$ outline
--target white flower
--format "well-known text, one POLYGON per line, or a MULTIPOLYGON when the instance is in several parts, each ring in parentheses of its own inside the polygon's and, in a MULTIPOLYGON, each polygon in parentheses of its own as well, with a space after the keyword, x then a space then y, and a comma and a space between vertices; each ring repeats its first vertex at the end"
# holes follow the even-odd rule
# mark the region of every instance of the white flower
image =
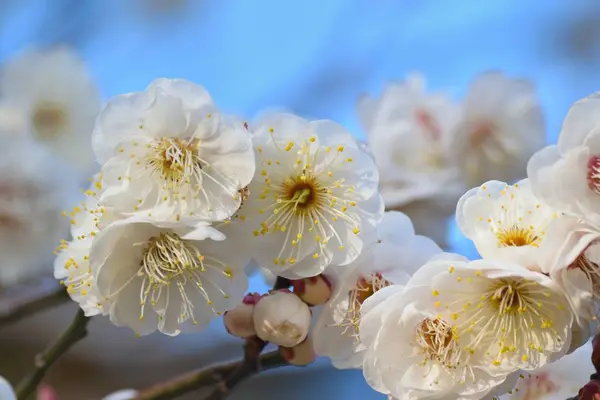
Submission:
POLYGON ((499 72, 493 71, 482 74, 475 79, 464 101, 462 118, 453 135, 453 147, 452 154, 456 156, 469 186, 475 186, 491 179, 496 179, 511 182, 524 177, 528 160, 532 154, 545 144, 545 125, 542 111, 533 85, 523 79, 512 79, 499 72))
POLYGON ((549 225, 558 218, 559 214, 536 198, 532 193, 529 181, 526 179, 512 185, 497 181, 490 181, 467 192, 457 203, 456 220, 459 228, 464 235, 473 241, 478 251, 483 258, 496 259, 510 261, 537 270, 541 269, 539 263, 546 249, 543 244, 549 225))
POLYGON ((546 238, 543 247, 542 271, 550 276, 565 292, 581 327, 586 328, 592 320, 597 320, 597 316, 600 310, 600 229, 595 226, 581 220, 576 217, 565 216, 553 224, 546 238))
POLYGON ((23 119, 20 125, 36 139, 64 160, 70 163, 80 172, 88 173, 94 166, 94 158, 91 149, 90 139, 95 120, 100 109, 100 99, 99 94, 84 64, 75 53, 65 47, 59 47, 49 50, 28 50, 7 61, 0 73, 0 91, 4 101, 15 113, 11 117, 23 119))
POLYGON ((52 260, 52 250, 60 240, 68 236, 68 223, 61 215, 61 209, 69 204, 73 195, 77 193, 75 177, 66 170, 61 167, 60 163, 29 137, 12 137, 3 139, 0 154, 0 252, 2 256, 0 262, 0 285, 9 285, 42 273, 51 271, 47 266, 52 260))
POLYGON ((308 334, 311 320, 311 312, 307 305, 294 294, 290 292, 282 291, 278 291, 261 298, 254 307, 254 322, 257 336, 264 341, 270 342, 283 347, 293 347, 299 344, 305 340, 308 334))
POLYGON ((559 360, 549 364, 530 374, 518 382, 517 389, 510 394, 500 397, 501 400, 562 400, 574 397, 582 386, 588 383, 590 375, 595 372, 591 361, 592 346, 588 344, 582 347, 572 354, 563 357, 559 360))
POLYGON ((254 173, 254 157, 250 136, 243 123, 218 113, 207 90, 188 81, 176 79, 156 79, 144 92, 122 95, 111 99, 100 113, 93 134, 94 150, 102 168, 104 183, 101 199, 103 204, 114 208, 116 212, 147 216, 151 214, 157 217, 162 212, 175 218, 190 216, 220 220, 228 218, 239 208, 244 194, 239 192, 250 182, 254 173))
POLYGON ((378 229, 377 242, 370 244, 356 261, 345 267, 340 276, 332 275, 334 290, 333 296, 322 309, 313 331, 313 337, 316 353, 330 358, 336 368, 361 368, 365 347, 359 341, 359 326, 361 319, 361 304, 380 289, 392 285, 400 290, 411 274, 429 260, 434 255, 442 252, 430 238, 416 235, 410 220, 406 215, 398 212, 386 212, 378 229))
POLYGON ((8 381, 1 376, 0 377, 0 399, 5 400, 17 400, 16 394, 14 392, 12 387, 8 381))
POLYGON ((503 372, 509 373, 519 370, 534 370, 563 355, 570 349, 573 314, 567 299, 558 285, 545 275, 512 263, 486 259, 473 261, 448 260, 441 258, 431 261, 416 272, 408 285, 418 287, 444 318, 451 320, 456 327, 455 334, 460 339, 462 348, 480 357, 481 366, 496 374, 503 372))
POLYGON ((244 233, 239 241, 251 243, 254 249, 253 256, 259 264, 279 276, 293 279, 317 275, 330 265, 345 265, 356 259, 362 250, 364 240, 372 234, 383 215, 383 202, 377 190, 378 176, 374 163, 369 156, 359 149, 355 140, 339 125, 331 121, 323 120, 309 122, 290 114, 271 114, 260 122, 254 131, 253 141, 256 151, 257 173, 249 187, 251 195, 238 213, 241 225, 248 225, 248 234, 244 233))
POLYGON ((111 302, 110 313, 111 321, 118 326, 128 326, 141 336, 157 330, 173 336, 183 331, 202 330, 216 316, 241 302, 248 283, 243 270, 249 260, 231 248, 231 242, 224 240, 226 235, 204 223, 194 222, 193 226, 183 219, 179 222, 150 220, 142 217, 132 217, 125 220, 116 221, 100 230, 94 240, 90 256, 90 265, 100 294, 111 302))
POLYGON ((380 172, 381 192, 387 207, 396 209, 412 202, 430 198, 449 199, 445 208, 450 215, 457 200, 464 190, 457 167, 451 161, 449 150, 451 139, 450 132, 457 122, 460 112, 458 106, 444 95, 426 93, 424 79, 421 75, 413 74, 408 77, 405 82, 388 85, 380 98, 363 97, 359 102, 358 111, 367 134, 370 149, 380 172))
POLYGON ((54 264, 54 277, 61 280, 72 300, 76 301, 85 312, 86 316, 108 313, 108 301, 101 296, 97 288, 91 269, 89 259, 91 247, 94 238, 102 227, 117 219, 115 215, 98 203, 97 193, 101 185, 101 175, 97 174, 92 179, 92 184, 86 192, 87 197, 69 213, 64 212, 63 215, 67 216, 71 223, 71 231, 72 241, 63 240, 56 250, 57 254, 54 264))
POLYGON ((548 146, 532 156, 528 165, 528 175, 531 181, 534 193, 547 203, 563 212, 600 223, 600 155, 600 121, 597 116, 600 111, 600 93, 596 93, 575 103, 569 111, 564 121, 557 145, 548 146))
POLYGON ((491 376, 485 369, 471 364, 471 353, 465 350, 456 333, 457 326, 450 316, 442 316, 425 294, 423 287, 407 287, 404 291, 391 286, 383 289, 368 299, 362 306, 362 319, 360 327, 360 338, 366 349, 363 366, 363 372, 367 383, 377 391, 397 399, 422 399, 427 398, 477 400, 483 398, 487 393, 506 379, 506 375, 491 376))

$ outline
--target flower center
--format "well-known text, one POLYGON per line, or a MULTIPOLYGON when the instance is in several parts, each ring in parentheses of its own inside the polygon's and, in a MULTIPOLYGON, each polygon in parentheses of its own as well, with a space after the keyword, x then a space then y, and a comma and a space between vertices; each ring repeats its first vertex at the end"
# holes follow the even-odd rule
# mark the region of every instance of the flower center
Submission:
POLYGON ((59 134, 60 130, 65 128, 68 122, 68 118, 67 114, 62 106, 55 104, 43 104, 36 107, 33 112, 32 119, 33 128, 40 138, 54 138, 59 134))
POLYGON ((587 165, 587 179, 588 187, 593 191, 598 194, 600 194, 600 156, 593 156, 589 158, 587 165))
POLYGON ((309 208, 313 206, 318 202, 323 202, 323 189, 319 184, 318 180, 314 177, 309 177, 304 174, 296 178, 289 178, 284 181, 282 189, 282 193, 278 195, 278 203, 292 207, 295 212, 303 215, 307 213, 309 208))
MULTIPOLYGON (((457 321, 457 335, 467 334, 469 339, 464 348, 472 354, 478 348, 495 348, 485 353, 493 358, 492 362, 494 366, 500 366, 503 358, 516 356, 526 363, 533 356, 546 350, 542 343, 547 343, 547 348, 562 342, 561 334, 553 328, 553 320, 557 311, 562 313, 567 307, 551 295, 550 289, 541 286, 538 282, 521 278, 512 278, 491 279, 482 276, 481 272, 477 271, 476 277, 470 277, 465 281, 478 287, 485 286, 484 292, 465 287, 465 300, 461 310, 451 314, 452 318, 457 321)), ((464 281, 458 277, 459 282, 464 281)))
POLYGON ((171 138, 163 137, 161 140, 151 145, 153 151, 148 161, 150 168, 159 173, 169 186, 178 186, 184 184, 196 183, 200 180, 203 167, 203 162, 198 155, 199 140, 193 139, 188 141, 177 138, 171 138))
MULTIPOLYGON (((360 197, 355 193, 356 187, 342 176, 337 178, 338 170, 347 168, 345 164, 354 162, 352 157, 343 157, 344 146, 340 145, 336 149, 326 146, 316 146, 317 137, 313 136, 300 143, 289 141, 284 145, 273 138, 273 146, 276 151, 272 158, 267 158, 261 146, 256 149, 262 167, 259 172, 264 182, 257 191, 258 213, 266 215, 252 235, 258 237, 269 235, 283 235, 280 251, 274 255, 273 264, 282 266, 295 264, 299 259, 306 257, 306 247, 314 247, 313 243, 304 243, 312 238, 317 245, 312 254, 314 260, 324 256, 327 263, 332 256, 330 252, 325 251, 330 240, 337 242, 337 250, 344 250, 344 236, 338 230, 349 230, 354 234, 359 234, 361 218, 359 213, 354 210, 360 197)), ((239 218, 244 219, 246 215, 240 214, 239 218)))
POLYGON ((532 227, 527 228, 523 228, 517 225, 514 225, 506 229, 499 229, 496 233, 497 238, 501 247, 519 247, 526 246, 539 247, 542 240, 542 237, 536 233, 532 227))
POLYGON ((456 365, 456 359, 459 352, 458 343, 455 336, 453 327, 445 321, 440 319, 425 318, 416 328, 416 342, 425 357, 422 364, 425 365, 429 360, 438 362, 447 367, 451 367, 456 365))
POLYGON ((359 330, 361 314, 360 311, 361 305, 371 296, 383 288, 391 285, 391 283, 383 278, 381 274, 377 273, 373 273, 358 279, 353 289, 349 291, 348 307, 344 319, 336 326, 340 326, 344 328, 343 335, 353 337, 358 341, 359 330))
MULTIPOLYGON (((182 298, 181 311, 181 320, 191 318, 193 323, 197 324, 193 310, 196 305, 190 299, 187 291, 194 290, 199 291, 208 306, 213 303, 203 285, 202 274, 209 268, 215 269, 230 279, 233 275, 231 269, 223 263, 211 257, 202 255, 198 249, 188 242, 183 240, 176 234, 164 232, 147 240, 141 261, 141 266, 136 276, 143 277, 141 295, 141 310, 140 319, 143 319, 145 306, 149 299, 152 306, 156 305, 161 295, 169 295, 163 292, 168 286, 170 290, 177 290, 182 298)), ((230 297, 218 287, 217 288, 225 298, 230 297)))

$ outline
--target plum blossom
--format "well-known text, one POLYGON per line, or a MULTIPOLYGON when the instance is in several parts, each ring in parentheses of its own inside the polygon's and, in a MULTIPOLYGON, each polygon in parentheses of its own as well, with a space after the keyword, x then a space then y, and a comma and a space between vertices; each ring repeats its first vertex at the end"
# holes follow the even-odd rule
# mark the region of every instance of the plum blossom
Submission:
POLYGON ((279 276, 294 279, 318 275, 330 265, 347 265, 356 259, 362 250, 364 241, 372 235, 383 214, 383 202, 377 189, 378 174, 372 159, 359 148, 354 138, 339 125, 331 121, 323 120, 309 122, 291 114, 280 113, 266 115, 253 126, 253 141, 256 153, 256 175, 248 188, 251 195, 237 214, 240 226, 245 225, 248 229, 240 229, 239 243, 247 243, 251 246, 253 258, 261 265, 279 276))

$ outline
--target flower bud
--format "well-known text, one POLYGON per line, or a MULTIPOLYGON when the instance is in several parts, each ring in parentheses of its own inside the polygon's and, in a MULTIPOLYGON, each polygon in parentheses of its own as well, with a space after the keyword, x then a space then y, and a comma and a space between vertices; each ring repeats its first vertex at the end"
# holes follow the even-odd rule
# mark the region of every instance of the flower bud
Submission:
POLYGON ((263 340, 281 346, 288 347, 292 347, 302 342, 307 336, 311 320, 311 312, 307 305, 296 295, 286 290, 273 292, 265 297, 262 297, 255 307, 254 312, 254 326, 258 337, 263 340))
POLYGON ((242 338, 247 338, 257 335, 254 326, 253 314, 255 305, 262 296, 256 293, 251 293, 245 296, 241 304, 234 308, 225 312, 223 317, 223 321, 226 329, 229 334, 242 338))
POLYGON ((327 302, 331 296, 332 292, 332 286, 329 280, 323 275, 318 275, 318 276, 292 281, 295 295, 296 293, 307 305, 315 306, 323 304, 327 302))
POLYGON ((580 389, 577 398, 579 400, 600 400, 600 382, 596 380, 592 380, 585 385, 585 386, 580 389))
POLYGON ((280 346, 279 350, 284 359, 291 365, 300 366, 304 366, 312 363, 316 359, 316 355, 313 348, 313 344, 312 340, 309 336, 305 341, 291 348, 281 347, 280 346))

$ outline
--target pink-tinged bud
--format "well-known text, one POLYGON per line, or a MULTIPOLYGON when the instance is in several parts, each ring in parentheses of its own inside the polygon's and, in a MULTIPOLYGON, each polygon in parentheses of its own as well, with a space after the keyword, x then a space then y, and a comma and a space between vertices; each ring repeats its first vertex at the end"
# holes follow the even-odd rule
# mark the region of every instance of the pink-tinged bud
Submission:
POLYGON ((251 293, 245 296, 241 304, 234 308, 225 312, 223 317, 223 321, 226 329, 229 334, 242 338, 248 338, 256 335, 253 317, 255 305, 263 295, 256 293, 251 293))
POLYGON ((323 304, 327 302, 331 296, 332 292, 332 286, 329 280, 323 275, 318 275, 318 276, 292 281, 294 291, 307 305, 315 306, 323 304))
POLYGON ((261 298, 254 308, 254 326, 258 337, 264 341, 270 342, 277 345, 287 347, 292 347, 304 341, 308 333, 311 320, 311 312, 308 306, 296 295, 286 290, 272 292, 267 296, 261 298))
POLYGON ((45 384, 40 386, 37 392, 37 399, 35 400, 58 400, 59 398, 56 392, 51 386, 45 384))
POLYGON ((578 396, 578 400, 600 400, 600 381, 592 380, 579 390, 578 396))
POLYGON ((316 355, 313 348, 313 344, 312 340, 309 336, 305 341, 291 348, 281 347, 280 346, 279 350, 284 359, 291 365, 300 366, 304 366, 312 363, 316 359, 316 355))

